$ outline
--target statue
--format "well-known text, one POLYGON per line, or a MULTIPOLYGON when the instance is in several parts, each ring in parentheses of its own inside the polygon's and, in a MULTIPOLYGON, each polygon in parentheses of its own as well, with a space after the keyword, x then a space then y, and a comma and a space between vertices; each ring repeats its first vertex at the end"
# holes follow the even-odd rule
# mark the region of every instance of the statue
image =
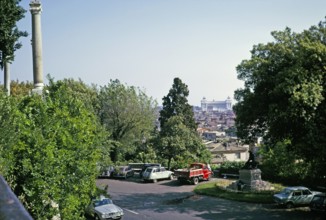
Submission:
POLYGON ((242 169, 256 169, 258 164, 259 163, 255 161, 255 156, 252 151, 249 150, 249 158, 247 162, 245 164, 242 169))

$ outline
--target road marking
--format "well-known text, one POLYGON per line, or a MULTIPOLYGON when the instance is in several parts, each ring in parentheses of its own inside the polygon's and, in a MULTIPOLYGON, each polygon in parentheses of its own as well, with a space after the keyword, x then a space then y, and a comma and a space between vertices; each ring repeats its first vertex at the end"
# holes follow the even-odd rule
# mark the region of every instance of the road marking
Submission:
POLYGON ((134 214, 138 215, 139 213, 136 212, 125 208, 123 209, 134 214))

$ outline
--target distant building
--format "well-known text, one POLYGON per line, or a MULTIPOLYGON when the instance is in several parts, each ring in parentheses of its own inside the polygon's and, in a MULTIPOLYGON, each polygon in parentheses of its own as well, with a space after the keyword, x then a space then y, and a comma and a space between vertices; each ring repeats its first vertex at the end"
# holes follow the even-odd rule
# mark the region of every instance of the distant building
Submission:
POLYGON ((213 131, 206 131, 205 133, 204 131, 202 135, 204 139, 212 141, 215 141, 217 137, 225 137, 226 135, 226 133, 225 132, 213 131))
POLYGON ((217 164, 222 163, 228 161, 234 162, 235 161, 240 162, 240 161, 244 162, 248 160, 249 156, 249 145, 244 145, 238 144, 233 141, 234 142, 229 142, 226 144, 221 143, 211 142, 206 143, 207 148, 212 154, 212 159, 211 163, 213 164, 217 164))
POLYGON ((229 96, 225 101, 214 101, 216 100, 211 101, 207 101, 205 97, 201 100, 201 107, 202 111, 210 112, 214 111, 223 112, 228 111, 232 111, 232 101, 229 96))

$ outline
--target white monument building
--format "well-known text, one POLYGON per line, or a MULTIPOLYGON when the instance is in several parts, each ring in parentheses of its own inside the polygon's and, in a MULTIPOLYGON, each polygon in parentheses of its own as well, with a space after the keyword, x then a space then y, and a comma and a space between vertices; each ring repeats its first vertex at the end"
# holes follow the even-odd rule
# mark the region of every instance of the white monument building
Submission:
POLYGON ((232 101, 229 96, 225 101, 214 101, 216 100, 211 101, 207 101, 205 97, 201 100, 201 107, 202 111, 209 111, 207 112, 216 111, 220 112, 231 111, 232 109, 232 101))

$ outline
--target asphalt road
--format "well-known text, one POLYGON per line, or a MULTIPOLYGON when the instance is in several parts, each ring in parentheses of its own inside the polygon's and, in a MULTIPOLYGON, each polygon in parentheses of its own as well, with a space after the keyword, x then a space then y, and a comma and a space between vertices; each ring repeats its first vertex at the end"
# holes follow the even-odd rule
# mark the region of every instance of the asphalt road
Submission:
POLYGON ((109 193, 115 204, 124 209, 124 220, 164 220, 168 219, 175 220, 204 220, 226 219, 230 220, 239 219, 247 220, 258 219, 293 219, 298 220, 309 219, 320 220, 324 219, 323 213, 314 213, 310 212, 309 208, 298 208, 290 210, 279 208, 272 204, 268 205, 244 203, 193 194, 194 185, 180 185, 177 180, 166 180, 155 183, 142 183, 137 177, 125 180, 113 179, 97 179, 97 185, 103 187, 107 185, 109 193))

